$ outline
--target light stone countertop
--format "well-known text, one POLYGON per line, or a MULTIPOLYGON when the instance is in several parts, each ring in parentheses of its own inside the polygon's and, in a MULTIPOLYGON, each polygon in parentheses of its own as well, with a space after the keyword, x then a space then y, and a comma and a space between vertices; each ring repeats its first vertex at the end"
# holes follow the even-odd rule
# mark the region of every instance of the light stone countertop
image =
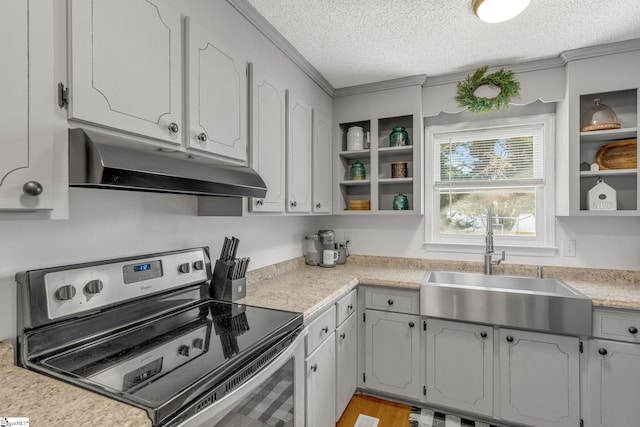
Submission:
POLYGON ((0 417, 28 417, 30 427, 71 426, 109 426, 138 427, 151 426, 151 422, 145 411, 49 377, 14 365, 14 349, 9 341, 0 341, 0 417))
MULTIPOLYGON (((305 313, 305 324, 310 321, 330 304, 336 301, 358 285, 362 284, 419 289, 419 285, 428 270, 460 271, 482 273, 482 263, 362 256, 350 256, 346 265, 339 265, 334 268, 325 268, 305 265, 302 258, 271 266, 252 272, 248 276, 247 296, 238 302, 242 303, 305 313)), ((616 308, 640 310, 640 271, 634 271, 554 267, 545 267, 545 277, 554 277, 562 280, 591 299, 594 307, 616 308)), ((505 264, 494 268, 497 274, 534 277, 536 270, 536 266, 505 264)))
MULTIPOLYGON (((300 312, 304 313, 306 323, 312 320, 326 308, 359 284, 363 284, 417 289, 427 270, 438 270, 482 272, 482 263, 361 256, 350 256, 347 264, 329 268, 306 266, 302 257, 249 272, 247 276, 247 295, 240 303, 300 312)), ((113 425, 129 427, 151 426, 150 421, 145 411, 46 376, 13 365, 14 355, 10 342, 0 342, 0 417, 29 417, 31 427, 59 425, 79 426, 84 425, 113 425)), ((592 299, 594 307, 631 309, 640 310, 640 271, 603 270, 555 267, 545 267, 545 276, 559 278, 592 299)), ((498 274, 535 276, 535 266, 507 265, 496 268, 498 274)))

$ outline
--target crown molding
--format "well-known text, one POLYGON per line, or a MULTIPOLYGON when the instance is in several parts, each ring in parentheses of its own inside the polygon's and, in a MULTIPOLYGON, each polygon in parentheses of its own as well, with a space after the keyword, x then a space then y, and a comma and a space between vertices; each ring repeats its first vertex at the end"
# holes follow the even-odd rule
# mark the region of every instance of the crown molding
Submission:
MULTIPOLYGON (((625 41, 593 46, 565 51, 558 56, 544 59, 508 64, 490 66, 490 70, 507 67, 516 73, 523 73, 559 67, 564 67, 568 62, 583 59, 638 50, 640 50, 640 39, 634 39, 625 41)), ((431 76, 428 75, 423 85, 424 87, 441 85, 455 83, 466 78, 467 75, 474 72, 476 70, 469 70, 471 71, 431 76)))
POLYGON ((593 46, 565 51, 559 55, 566 63, 571 61, 607 55, 627 52, 636 50, 640 50, 640 39, 632 39, 630 40, 593 46))
MULTIPOLYGON (((506 67, 515 73, 520 73, 529 72, 553 68, 563 67, 566 63, 560 56, 552 58, 549 58, 512 64, 494 65, 489 67, 489 72, 495 69, 506 67)), ((467 75, 472 74, 475 70, 434 76, 428 76, 423 86, 426 87, 431 86, 435 86, 459 82, 467 77, 467 75)))
POLYGON ((407 77, 359 85, 346 87, 335 89, 334 97, 340 97, 365 93, 397 88, 418 85, 423 85, 427 76, 423 74, 421 75, 411 76, 407 77))
POLYGON ((243 16, 270 41, 279 49, 296 65, 330 96, 334 96, 335 89, 280 33, 267 21, 258 12, 254 7, 245 0, 227 0, 227 2, 239 12, 243 16))

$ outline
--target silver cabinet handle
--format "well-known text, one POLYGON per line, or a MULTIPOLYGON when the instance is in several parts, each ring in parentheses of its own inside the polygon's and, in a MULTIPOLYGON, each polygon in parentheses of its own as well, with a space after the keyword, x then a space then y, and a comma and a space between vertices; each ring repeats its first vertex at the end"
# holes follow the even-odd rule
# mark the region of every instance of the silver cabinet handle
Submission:
POLYGON ((328 326, 326 326, 322 328, 322 332, 327 333, 328 333, 329 329, 328 326))
POLYGON ((321 203, 316 203, 316 208, 319 209, 321 208, 321 203))
POLYGON ((598 351, 599 354, 603 356, 605 356, 609 353, 608 352, 605 348, 600 348, 598 351))
POLYGON ((168 131, 172 133, 176 133, 179 131, 179 127, 177 123, 173 122, 168 125, 168 131))
POLYGON ((628 328, 629 333, 634 335, 638 333, 638 331, 637 327, 633 326, 632 326, 628 328))
POLYGON ((290 206, 294 208, 297 207, 297 203, 296 201, 292 201, 291 203, 290 201, 290 206))
POLYGON ((480 334, 481 337, 483 338, 487 338, 488 335, 487 334, 485 331, 482 331, 480 334))
POLYGON ((35 181, 29 181, 24 184, 22 189, 25 194, 32 196, 36 196, 40 195, 43 191, 43 187, 39 182, 35 181))
POLYGON ((353 305, 351 304, 350 303, 347 307, 347 308, 349 311, 353 310, 353 305))
POLYGON ((256 201, 256 205, 258 206, 262 206, 264 203, 264 199, 259 199, 257 200, 256 201))
POLYGON ((314 372, 318 371, 317 370, 317 363, 315 364, 314 364, 309 368, 314 372))
POLYGON ((515 339, 511 336, 507 336, 506 339, 507 342, 512 343, 514 340, 515 339))
POLYGON ((201 132, 197 137, 198 140, 202 142, 206 142, 208 139, 208 137, 206 133, 205 132, 201 132))
POLYGON ((343 341, 346 337, 346 333, 343 332, 340 336, 342 340, 343 338, 343 341))

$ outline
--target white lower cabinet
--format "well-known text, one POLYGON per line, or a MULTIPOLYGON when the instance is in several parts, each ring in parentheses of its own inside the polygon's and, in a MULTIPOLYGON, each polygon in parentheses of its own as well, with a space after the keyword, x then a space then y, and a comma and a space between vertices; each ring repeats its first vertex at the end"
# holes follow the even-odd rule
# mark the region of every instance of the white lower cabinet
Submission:
POLYGON ((356 390, 357 386, 357 314, 351 314, 346 321, 337 328, 335 336, 336 346, 336 421, 338 421, 356 390))
POLYGON ((420 349, 419 316, 406 314, 373 310, 365 310, 365 352, 364 382, 367 388, 408 398, 415 400, 419 400, 420 374, 420 349))
POLYGON ((579 404, 579 339, 575 337, 561 336, 535 332, 506 329, 500 329, 499 335, 500 345, 499 365, 500 403, 501 419, 538 427, 559 426, 569 426, 574 427, 580 425, 579 404))
POLYGON ((433 319, 428 319, 426 337, 426 400, 430 403, 451 407, 488 416, 493 416, 493 326, 488 326, 433 319))
POLYGON ((323 343, 318 346, 316 350, 307 357, 306 362, 306 427, 326 427, 335 425, 335 349, 334 331, 332 332, 323 343))
POLYGON ((636 427, 640 421, 640 345, 632 343, 627 343, 595 339, 589 342, 588 369, 589 399, 585 406, 589 407, 590 415, 589 427, 636 427))

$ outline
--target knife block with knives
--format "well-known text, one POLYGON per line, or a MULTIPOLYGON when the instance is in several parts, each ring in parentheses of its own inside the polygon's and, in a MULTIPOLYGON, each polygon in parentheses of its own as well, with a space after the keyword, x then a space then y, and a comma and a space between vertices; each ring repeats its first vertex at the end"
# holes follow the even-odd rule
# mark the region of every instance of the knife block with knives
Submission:
POLYGON ((250 258, 236 258, 239 243, 239 239, 233 237, 230 239, 226 237, 225 238, 220 257, 215 264, 210 290, 211 297, 217 300, 231 301, 235 301, 242 298, 246 295, 246 273, 250 258))

